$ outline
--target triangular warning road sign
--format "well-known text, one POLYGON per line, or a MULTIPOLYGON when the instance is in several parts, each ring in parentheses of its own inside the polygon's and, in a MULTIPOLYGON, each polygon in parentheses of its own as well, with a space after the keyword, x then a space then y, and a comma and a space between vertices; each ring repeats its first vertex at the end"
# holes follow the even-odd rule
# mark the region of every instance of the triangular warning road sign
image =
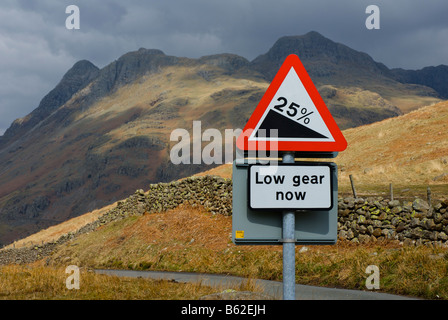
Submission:
POLYGON ((342 133, 333 118, 297 55, 290 54, 286 59, 271 83, 243 130, 236 143, 238 148, 245 151, 256 150, 299 151, 322 152, 334 152, 346 150, 347 143, 342 133))

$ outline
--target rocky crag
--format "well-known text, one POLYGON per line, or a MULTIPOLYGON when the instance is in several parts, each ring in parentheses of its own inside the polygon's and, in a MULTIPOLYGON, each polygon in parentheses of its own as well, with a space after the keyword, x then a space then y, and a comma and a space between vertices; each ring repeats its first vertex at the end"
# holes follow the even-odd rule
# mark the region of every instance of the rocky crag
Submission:
MULTIPOLYGON (((404 245, 435 245, 448 246, 448 199, 432 205, 421 199, 410 201, 389 200, 381 198, 349 198, 338 198, 338 237, 340 241, 349 241, 355 243, 370 243, 385 240, 398 242, 404 245)), ((202 206, 213 214, 220 214, 230 216, 232 212, 232 180, 214 176, 190 177, 176 182, 151 184, 147 193, 140 189, 126 199, 118 202, 116 206, 95 221, 74 232, 69 233, 61 237, 57 241, 25 248, 15 249, 4 249, 0 251, 0 264, 21 263, 26 263, 41 259, 52 254, 57 246, 70 240, 81 234, 93 231, 100 226, 114 221, 137 215, 161 213, 185 203, 195 206, 202 206)))

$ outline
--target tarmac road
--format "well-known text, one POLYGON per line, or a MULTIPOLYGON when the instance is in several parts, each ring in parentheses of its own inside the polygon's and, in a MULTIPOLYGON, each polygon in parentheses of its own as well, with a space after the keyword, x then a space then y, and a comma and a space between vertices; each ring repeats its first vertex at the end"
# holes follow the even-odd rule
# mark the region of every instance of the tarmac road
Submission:
MULTIPOLYGON (((243 281, 247 281, 247 278, 223 275, 206 274, 179 272, 140 271, 126 270, 112 270, 98 269, 94 272, 101 274, 115 275, 122 277, 137 277, 159 279, 173 280, 179 282, 200 282, 205 285, 211 286, 218 285, 226 286, 237 285, 243 281)), ((414 298, 384 293, 372 291, 352 290, 312 286, 296 284, 296 300, 409 300, 414 298)), ((282 282, 277 281, 263 280, 256 279, 256 284, 264 288, 264 294, 268 295, 276 299, 282 299, 282 282)))

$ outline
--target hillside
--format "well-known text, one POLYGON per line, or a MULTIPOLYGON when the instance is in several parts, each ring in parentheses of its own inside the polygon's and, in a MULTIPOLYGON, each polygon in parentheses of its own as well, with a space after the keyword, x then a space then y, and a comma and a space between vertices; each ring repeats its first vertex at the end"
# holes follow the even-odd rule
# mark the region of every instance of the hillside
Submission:
POLYGON ((9 139, 0 151, 0 157, 3 163, 0 182, 0 218, 2 225, 0 232, 0 242, 5 243, 100 207, 124 197, 135 190, 152 182, 167 181, 192 174, 200 170, 200 165, 182 166, 173 165, 169 160, 170 143, 169 139, 171 131, 176 128, 184 128, 191 131, 193 120, 201 120, 204 124, 202 130, 209 128, 232 128, 234 123, 242 127, 246 110, 265 91, 266 83, 255 76, 240 78, 227 75, 226 60, 230 69, 233 56, 203 58, 201 62, 187 59, 162 67, 174 58, 158 53, 153 53, 140 50, 101 70, 95 81, 74 95, 71 99, 26 133, 15 127, 10 130, 21 133, 19 137, 8 134, 9 139), (122 63, 128 67, 134 59, 151 59, 147 72, 127 85, 115 84, 112 88, 104 89, 112 77, 117 83, 130 78, 129 72, 115 65, 122 63), (117 69, 121 75, 105 76, 117 69), (151 68, 162 68, 151 74, 151 68))
POLYGON ((448 97, 448 89, 446 83, 448 76, 448 65, 440 65, 438 66, 426 67, 419 70, 414 70, 394 69, 390 70, 390 75, 395 79, 403 83, 407 83, 420 84, 430 87, 437 91, 440 97, 447 99, 448 97))
MULTIPOLYGON (((388 195, 390 182, 396 186, 399 195, 401 189, 408 190, 402 195, 412 197, 428 187, 433 188, 439 198, 445 197, 448 193, 448 101, 423 107, 403 115, 359 127, 342 130, 348 144, 348 148, 333 159, 313 159, 317 161, 335 161, 338 165, 338 181, 342 192, 351 194, 350 174, 354 177, 356 184, 363 193, 370 191, 374 193, 379 191, 388 195)), ((226 178, 231 178, 232 168, 229 163, 196 175, 216 175, 226 178)))
MULTIPOLYGON (((371 192, 372 194, 385 193, 388 197, 389 183, 393 183, 397 188, 396 194, 412 199, 423 189, 429 186, 435 191, 433 199, 442 199, 448 197, 448 129, 448 101, 425 107, 402 116, 363 126, 356 128, 344 130, 343 133, 348 142, 348 148, 342 152, 334 159, 318 159, 318 161, 335 161, 339 166, 338 178, 341 195, 351 194, 349 175, 354 176, 359 191, 364 194, 371 192), (409 190, 403 193, 402 189, 409 190)), ((28 246, 33 243, 37 244, 44 242, 54 241, 68 232, 74 232, 117 206, 117 202, 106 207, 85 214, 39 232, 16 242, 15 247, 28 246)), ((208 175, 217 176, 227 179, 232 179, 232 167, 229 163, 195 174, 198 178, 208 175)))
MULTIPOLYGON (((339 185, 343 192, 351 194, 351 188, 349 176, 353 176, 360 191, 366 192, 370 190, 375 193, 379 191, 388 193, 390 183, 401 189, 406 189, 412 198, 414 192, 425 190, 429 186, 435 190, 441 199, 448 194, 448 100, 418 109, 403 115, 359 127, 342 130, 348 144, 348 148, 333 159, 313 159, 317 161, 335 161, 338 165, 338 175, 339 185)), ((229 163, 206 171, 197 175, 208 174, 231 178, 232 168, 229 163)))
POLYGON ((348 143, 348 148, 335 159, 341 170, 339 177, 341 184, 349 185, 349 174, 355 176, 358 181, 366 187, 371 184, 373 190, 377 186, 383 186, 383 190, 388 190, 389 182, 402 189, 418 186, 422 187, 431 186, 443 193, 448 195, 448 102, 443 102, 435 105, 428 106, 398 117, 384 120, 380 122, 345 130, 344 134, 348 143))
POLYGON ((45 96, 37 108, 28 115, 15 121, 0 140, 0 244, 6 244, 51 226, 110 204, 151 183, 175 180, 208 169, 207 165, 173 165, 169 159, 169 152, 174 143, 169 141, 172 130, 182 128, 192 133, 192 121, 201 121, 203 133, 208 127, 220 130, 242 128, 264 93, 270 81, 267 70, 276 70, 279 61, 288 53, 296 53, 303 58, 305 65, 340 127, 345 129, 397 116, 430 102, 441 101, 437 90, 426 86, 405 84, 389 77, 387 68, 373 61, 369 56, 332 41, 314 32, 305 35, 280 39, 269 52, 252 61, 233 54, 220 54, 194 59, 170 56, 159 50, 142 48, 125 54, 101 69, 84 60, 75 64, 52 91, 45 96))

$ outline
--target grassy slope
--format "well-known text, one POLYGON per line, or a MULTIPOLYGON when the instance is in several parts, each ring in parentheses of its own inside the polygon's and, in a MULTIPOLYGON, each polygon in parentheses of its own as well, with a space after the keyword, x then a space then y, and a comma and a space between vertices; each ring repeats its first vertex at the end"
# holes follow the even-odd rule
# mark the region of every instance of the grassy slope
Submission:
MULTIPOLYGON (((349 176, 352 175, 359 193, 389 193, 389 183, 393 184, 395 195, 426 195, 426 189, 428 185, 433 191, 433 195, 438 198, 448 195, 448 102, 442 102, 434 105, 427 106, 398 117, 388 119, 368 125, 344 130, 343 133, 348 142, 348 147, 334 159, 326 159, 322 161, 333 161, 337 163, 339 168, 338 176, 340 191, 345 194, 351 193, 351 186, 349 176), (409 191, 401 192, 409 188, 409 191)), ((231 165, 227 164, 207 171, 206 173, 219 175, 227 178, 231 178, 231 165)))
POLYGON ((65 267, 57 268, 45 267, 38 263, 32 266, 21 266, 17 265, 5 266, 0 266, 2 285, 0 289, 0 300, 123 300, 170 300, 197 299, 202 296, 214 293, 218 289, 205 286, 199 283, 190 284, 184 283, 176 283, 165 280, 154 280, 139 278, 139 279, 95 274, 84 269, 80 271, 80 285, 78 290, 67 290, 66 285, 66 280, 69 275, 65 271, 65 267))
MULTIPOLYGON (((231 229, 231 217, 213 216, 202 208, 183 206, 163 213, 142 215, 111 223, 94 232, 83 235, 59 248, 48 262, 50 266, 60 267, 72 264, 85 267, 112 268, 142 270, 162 270, 230 274, 243 276, 249 278, 258 278, 282 281, 282 246, 236 246, 230 241, 231 229)), ((335 246, 317 246, 305 247, 299 246, 296 251, 296 277, 298 283, 365 290, 367 265, 376 265, 380 268, 381 278, 380 286, 383 291, 392 293, 430 298, 448 299, 448 253, 446 249, 425 247, 402 247, 396 244, 386 243, 379 243, 367 245, 356 245, 341 241, 335 246)))
MULTIPOLYGON (((96 231, 81 236, 61 246, 46 263, 36 263, 29 267, 0 267, 6 294, 0 294, 7 299, 170 299, 193 299, 211 291, 205 287, 181 288, 172 288, 163 283, 148 283, 99 277, 86 273, 81 274, 83 283, 81 291, 72 293, 64 289, 64 267, 74 264, 84 268, 120 268, 140 270, 162 270, 200 272, 240 275, 249 278, 261 278, 282 281, 282 255, 281 246, 236 246, 230 241, 231 217, 214 216, 200 207, 181 206, 175 210, 129 218, 104 225, 96 231), (161 289, 165 295, 156 294, 161 289), (188 296, 188 291, 196 292, 188 296)), ((298 247, 296 251, 296 278, 298 283, 364 290, 368 275, 365 271, 370 264, 380 267, 380 288, 385 292, 435 299, 448 299, 448 253, 446 249, 425 247, 401 247, 395 244, 380 243, 367 245, 357 245, 339 241, 335 246, 298 247)))
POLYGON ((343 131, 348 143, 348 148, 339 154, 336 160, 340 168, 339 179, 342 189, 348 190, 349 184, 349 174, 353 175, 357 186, 363 191, 388 191, 389 183, 393 184, 398 191, 409 188, 424 192, 429 185, 439 197, 448 194, 447 182, 448 181, 448 102, 443 102, 432 106, 427 106, 399 117, 389 119, 361 127, 343 131))

